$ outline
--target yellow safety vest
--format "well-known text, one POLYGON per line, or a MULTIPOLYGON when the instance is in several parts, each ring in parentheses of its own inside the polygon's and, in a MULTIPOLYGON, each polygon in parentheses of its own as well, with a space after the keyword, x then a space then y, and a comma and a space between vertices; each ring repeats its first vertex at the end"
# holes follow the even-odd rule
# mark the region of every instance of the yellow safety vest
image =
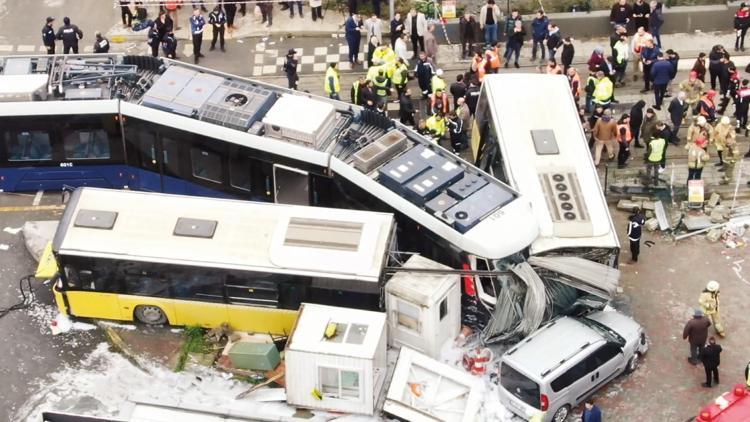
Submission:
POLYGON ((324 87, 326 94, 332 94, 329 80, 332 78, 333 80, 333 89, 334 89, 333 93, 340 93, 340 77, 338 71, 332 67, 328 67, 325 76, 324 87))
POLYGON ((425 123, 428 130, 436 136, 441 137, 445 134, 446 129, 445 118, 437 119, 436 115, 432 115, 427 119, 425 123))
POLYGON ((384 97, 388 96, 388 90, 387 88, 388 80, 386 76, 380 77, 380 76, 375 78, 372 82, 375 87, 375 94, 380 97, 384 97))
POLYGON ((354 95, 353 96, 353 103, 356 105, 360 105, 358 102, 359 91, 360 85, 358 80, 357 80, 353 82, 352 87, 354 95))
POLYGON ((388 46, 379 46, 374 50, 373 55, 373 61, 377 61, 378 59, 382 60, 385 64, 392 63, 396 61, 397 57, 394 51, 388 46))
POLYGON ((652 163, 660 162, 663 157, 664 148, 666 143, 663 138, 654 138, 649 142, 650 148, 651 146, 651 151, 648 157, 648 161, 652 163))
POLYGON ((408 78, 408 69, 405 64, 400 64, 394 71, 391 78, 392 83, 396 86, 400 86, 406 83, 408 78))
POLYGON ((612 82, 607 76, 597 82, 593 95, 594 99, 597 103, 604 104, 608 104, 612 97, 614 88, 612 82))
POLYGON ((433 95, 436 91, 440 90, 441 91, 445 91, 446 85, 445 81, 440 77, 436 75, 434 75, 431 80, 432 91, 433 95))
POLYGON ((377 77, 382 65, 373 65, 372 67, 368 68, 368 70, 366 76, 366 80, 375 81, 373 80, 377 77))

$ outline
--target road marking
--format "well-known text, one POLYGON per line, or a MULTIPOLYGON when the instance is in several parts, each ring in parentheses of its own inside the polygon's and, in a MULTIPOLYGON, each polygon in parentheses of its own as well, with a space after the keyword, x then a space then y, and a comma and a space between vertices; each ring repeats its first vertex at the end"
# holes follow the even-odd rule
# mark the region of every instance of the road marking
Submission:
POLYGON ((41 205, 39 206, 14 206, 0 207, 0 212, 14 212, 37 211, 62 210, 66 207, 63 205, 41 205))
POLYGON ((39 52, 41 52, 46 53, 47 51, 46 46, 40 46, 39 48, 39 52))
POLYGON ((12 45, 0 45, 0 52, 12 52, 14 46, 12 45))
POLYGON ((37 48, 37 46, 33 45, 18 45, 17 47, 17 51, 20 52, 35 52, 37 48))
POLYGON ((40 203, 43 196, 44 192, 43 190, 39 190, 36 194, 33 200, 32 205, 33 206, 39 206, 40 203))

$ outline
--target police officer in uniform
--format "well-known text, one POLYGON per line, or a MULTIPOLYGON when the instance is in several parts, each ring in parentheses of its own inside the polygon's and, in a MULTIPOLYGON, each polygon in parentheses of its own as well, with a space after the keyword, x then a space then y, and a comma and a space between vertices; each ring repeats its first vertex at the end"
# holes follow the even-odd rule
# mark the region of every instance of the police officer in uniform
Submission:
POLYGON ((297 82, 299 78, 297 74, 297 69, 298 61, 296 58, 297 51, 291 48, 286 55, 286 60, 283 66, 283 69, 286 74, 288 81, 288 88, 297 90, 297 82))
POLYGON ((56 40, 55 32, 52 26, 54 21, 54 17, 47 17, 45 26, 42 29, 42 35, 43 43, 47 50, 47 54, 55 54, 55 38, 56 40))
POLYGON ((108 53, 110 46, 109 41, 104 37, 102 35, 98 30, 95 34, 95 41, 93 49, 94 53, 108 53))
POLYGON ((164 37, 162 41, 162 47, 167 58, 174 59, 179 59, 176 55, 177 45, 177 40, 174 34, 173 30, 170 29, 168 33, 164 37))
POLYGON ((56 38, 63 41, 64 54, 68 54, 72 50, 73 54, 78 54, 78 40, 83 38, 83 32, 75 25, 71 25, 69 17, 63 17, 64 26, 60 27, 56 35, 56 38))
POLYGON ((218 37, 220 41, 220 48, 222 52, 225 52, 225 25, 227 21, 226 15, 220 5, 217 5, 209 15, 209 22, 212 26, 213 32, 210 51, 214 50, 218 37))
POLYGON ((193 15, 189 18, 190 23, 192 38, 193 45, 194 63, 198 64, 200 58, 204 57, 200 52, 202 41, 202 37, 205 24, 205 20, 201 14, 201 9, 193 9, 193 15))

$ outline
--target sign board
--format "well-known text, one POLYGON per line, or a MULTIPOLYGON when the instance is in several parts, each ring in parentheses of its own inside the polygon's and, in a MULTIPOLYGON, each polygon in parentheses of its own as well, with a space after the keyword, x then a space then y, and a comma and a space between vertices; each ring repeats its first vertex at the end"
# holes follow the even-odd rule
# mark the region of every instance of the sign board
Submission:
POLYGON ((443 0, 441 4, 441 13, 443 18, 456 18, 456 0, 443 0))
POLYGON ((688 183, 688 202, 689 206, 702 206, 704 199, 704 184, 703 180, 689 180, 688 183))

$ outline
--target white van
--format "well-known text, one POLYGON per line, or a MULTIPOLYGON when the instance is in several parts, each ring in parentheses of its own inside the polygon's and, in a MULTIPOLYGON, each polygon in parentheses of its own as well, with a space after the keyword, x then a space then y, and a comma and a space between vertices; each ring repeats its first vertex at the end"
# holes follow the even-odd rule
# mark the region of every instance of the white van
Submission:
POLYGON ((635 370, 642 355, 646 353, 648 346, 643 328, 631 318, 615 311, 599 311, 583 317, 562 317, 551 321, 513 347, 501 358, 500 379, 500 401, 512 412, 527 420, 541 411, 545 413, 544 421, 564 422, 571 409, 621 373, 635 370))

